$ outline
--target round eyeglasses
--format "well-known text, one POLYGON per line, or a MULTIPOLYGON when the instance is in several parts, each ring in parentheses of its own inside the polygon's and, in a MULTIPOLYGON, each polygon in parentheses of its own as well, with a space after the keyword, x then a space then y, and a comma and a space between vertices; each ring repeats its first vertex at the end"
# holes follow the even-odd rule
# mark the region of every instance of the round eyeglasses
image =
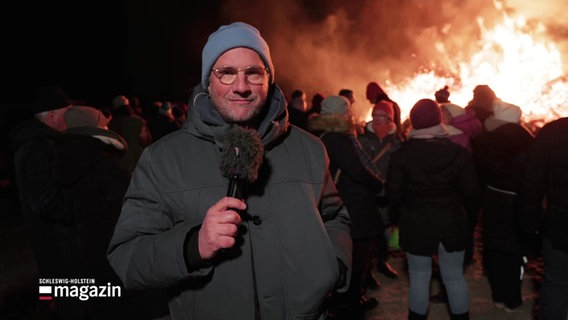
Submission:
POLYGON ((243 68, 237 68, 228 66, 224 66, 219 68, 213 68, 212 71, 215 76, 219 79, 222 84, 229 85, 233 84, 236 80, 239 72, 244 72, 245 76, 246 82, 251 85, 259 85, 263 83, 266 75, 269 71, 267 68, 258 66, 250 66, 243 68))

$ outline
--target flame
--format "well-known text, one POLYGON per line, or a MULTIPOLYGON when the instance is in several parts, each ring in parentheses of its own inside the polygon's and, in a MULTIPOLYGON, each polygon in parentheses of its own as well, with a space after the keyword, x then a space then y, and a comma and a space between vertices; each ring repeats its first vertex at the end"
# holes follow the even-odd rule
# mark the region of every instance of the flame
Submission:
MULTIPOLYGON (((400 105, 403 119, 408 116, 410 109, 417 100, 427 97, 433 98, 435 91, 447 85, 451 93, 450 101, 463 107, 471 100, 475 86, 482 84, 488 84, 501 100, 521 106, 523 113, 523 122, 548 122, 555 119, 568 116, 568 79, 563 76, 563 66, 560 52, 554 43, 542 36, 540 41, 535 40, 533 36, 544 35, 545 27, 541 24, 530 28, 523 17, 511 18, 504 14, 502 23, 490 29, 485 29, 483 18, 477 18, 482 37, 479 43, 479 51, 471 56, 470 61, 457 63, 451 68, 454 70, 450 76, 441 76, 432 69, 419 72, 405 82, 399 84, 385 83, 385 91, 400 105)), ((443 43, 439 43, 435 46, 440 51, 444 51, 443 43)), ((371 120, 370 111, 365 119, 371 120)))

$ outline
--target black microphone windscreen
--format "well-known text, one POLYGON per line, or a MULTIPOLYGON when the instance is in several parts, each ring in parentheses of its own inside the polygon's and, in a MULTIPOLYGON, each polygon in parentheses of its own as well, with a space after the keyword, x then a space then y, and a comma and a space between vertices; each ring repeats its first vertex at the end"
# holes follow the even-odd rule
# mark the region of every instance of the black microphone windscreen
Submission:
POLYGON ((225 138, 223 150, 221 152, 221 172, 223 176, 233 179, 241 179, 253 183, 258 177, 258 173, 263 160, 264 152, 264 148, 260 136, 256 130, 235 125, 228 133, 225 138))

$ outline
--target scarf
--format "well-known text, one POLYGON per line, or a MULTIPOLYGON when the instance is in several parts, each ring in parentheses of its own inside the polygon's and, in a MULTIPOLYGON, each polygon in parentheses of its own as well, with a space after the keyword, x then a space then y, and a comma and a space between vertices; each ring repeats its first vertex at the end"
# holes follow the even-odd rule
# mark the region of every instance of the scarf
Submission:
POLYGON ((353 146, 356 151, 357 155, 361 162, 367 170, 370 173, 376 176, 377 179, 382 181, 381 176, 380 170, 378 168, 373 162, 372 160, 364 150, 358 139, 353 135, 349 135, 349 138, 353 146))
POLYGON ((378 137, 382 139, 388 135, 389 133, 394 132, 395 129, 396 131, 396 127, 395 124, 391 122, 391 123, 380 125, 374 125, 372 126, 373 130, 378 137))

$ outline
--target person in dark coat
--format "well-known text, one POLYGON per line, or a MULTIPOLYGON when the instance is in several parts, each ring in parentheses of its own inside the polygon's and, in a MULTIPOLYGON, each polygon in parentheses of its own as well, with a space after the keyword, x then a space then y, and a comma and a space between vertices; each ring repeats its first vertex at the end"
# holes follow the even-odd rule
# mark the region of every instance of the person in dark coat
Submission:
MULTIPOLYGON (((64 114, 68 129, 55 140, 53 156, 53 169, 55 181, 64 195, 65 204, 71 215, 72 224, 76 229, 77 257, 80 277, 94 279, 97 285, 122 285, 121 281, 112 269, 106 257, 106 251, 119 215, 124 195, 129 184, 131 173, 119 162, 127 150, 127 143, 120 135, 107 129, 109 119, 100 111, 95 108, 86 106, 73 106, 64 114)), ((151 319, 167 313, 165 300, 162 301, 162 313, 152 311, 151 307, 159 308, 159 300, 147 301, 136 307, 146 293, 139 292, 135 293, 127 292, 123 290, 121 296, 110 299, 91 299, 82 303, 83 311, 90 319, 123 319, 128 318, 151 319)))
POLYGON ((142 152, 147 146, 153 142, 153 138, 149 129, 147 121, 143 118, 135 114, 128 99, 123 95, 118 95, 112 100, 113 107, 111 120, 108 125, 109 129, 115 132, 124 138, 128 144, 128 148, 124 157, 122 157, 121 162, 132 172, 134 169, 142 152))
POLYGON ((493 115, 484 121, 485 130, 482 134, 472 140, 474 158, 482 186, 485 190, 481 217, 483 234, 483 258, 485 270, 487 274, 495 306, 509 312, 522 305, 522 279, 524 272, 524 265, 526 257, 531 255, 531 245, 523 241, 515 218, 517 214, 516 209, 517 194, 520 190, 522 174, 525 166, 525 155, 533 140, 532 134, 520 124, 522 110, 517 106, 500 102, 493 106, 493 115))
POLYGON ((287 107, 289 115, 289 120, 291 124, 297 126, 305 131, 307 128, 307 118, 308 120, 306 95, 304 91, 300 90, 294 90, 292 93, 290 102, 287 107))
POLYGON ((362 316, 364 311, 377 305, 376 299, 367 297, 362 294, 366 277, 369 271, 371 260, 371 252, 376 248, 376 240, 385 229, 379 213, 375 195, 382 190, 383 182, 376 173, 377 170, 372 167, 370 158, 365 159, 366 155, 356 138, 355 126, 352 118, 349 101, 344 96, 328 96, 322 102, 322 108, 319 116, 311 118, 308 123, 309 130, 323 132, 320 137, 326 147, 330 160, 330 171, 336 182, 339 194, 343 200, 351 218, 351 236, 353 240, 353 267, 351 283, 347 293, 338 300, 344 301, 348 309, 344 312, 354 318, 362 316))
MULTIPOLYGON (((73 278, 78 275, 77 256, 76 228, 73 224, 69 211, 65 209, 63 192, 57 187, 53 174, 52 155, 55 141, 66 129, 64 118, 66 111, 70 108, 72 103, 70 99, 60 87, 54 86, 46 86, 38 89, 35 94, 31 109, 33 117, 20 123, 13 128, 10 134, 11 143, 14 153, 15 179, 25 225, 31 239, 32 249, 39 271, 39 278, 73 278)), ((78 317, 81 311, 80 304, 72 299, 60 299, 56 301, 51 301, 50 316, 56 319, 66 319, 78 317)), ((40 301, 43 306, 49 302, 40 301)))
POLYGON ((493 107, 494 102, 498 99, 494 91, 488 85, 482 84, 476 86, 473 91, 473 96, 464 109, 473 111, 477 119, 482 123, 488 118, 492 115, 493 107))
MULTIPOLYGON (((387 179, 387 174, 388 166, 392 153, 398 149, 403 141, 397 131, 397 128, 394 122, 394 107, 392 102, 383 100, 376 103, 372 111, 372 120, 365 125, 363 134, 358 136, 358 138, 364 150, 369 156, 379 171, 378 173, 383 181, 387 179)), ((386 230, 381 230, 381 234, 378 239, 377 258, 377 270, 390 278, 398 278, 398 272, 388 264, 388 250, 386 230)), ((383 220, 383 224, 386 228, 392 226, 389 216, 390 207, 383 188, 376 196, 378 200, 378 209, 383 220)), ((372 285, 372 282, 368 282, 367 286, 372 285)))
POLYGON ((519 221, 523 231, 532 238, 538 235, 542 236, 542 249, 544 265, 544 275, 540 293, 539 306, 539 319, 567 319, 568 302, 568 239, 568 118, 564 117, 546 124, 539 131, 528 152, 527 163, 521 191, 519 205, 521 212, 519 221))
POLYGON ((176 123, 173 113, 173 104, 169 101, 163 101, 165 102, 155 101, 151 107, 152 109, 148 116, 148 126, 152 139, 154 142, 160 139, 168 134, 177 130, 181 127, 176 123))
POLYGON ((412 107, 409 117, 413 127, 409 134, 409 138, 391 157, 386 183, 386 193, 391 203, 393 221, 398 223, 400 231, 400 246, 406 252, 410 284, 409 293, 409 319, 426 319, 429 305, 429 293, 432 268, 432 256, 437 254, 442 278, 448 294, 451 319, 469 319, 469 294, 463 271, 464 254, 469 235, 469 225, 474 219, 468 216, 475 214, 467 210, 468 204, 477 200, 478 184, 472 157, 465 149, 449 140, 444 126, 441 122, 441 112, 437 103, 430 99, 421 99, 412 107))

